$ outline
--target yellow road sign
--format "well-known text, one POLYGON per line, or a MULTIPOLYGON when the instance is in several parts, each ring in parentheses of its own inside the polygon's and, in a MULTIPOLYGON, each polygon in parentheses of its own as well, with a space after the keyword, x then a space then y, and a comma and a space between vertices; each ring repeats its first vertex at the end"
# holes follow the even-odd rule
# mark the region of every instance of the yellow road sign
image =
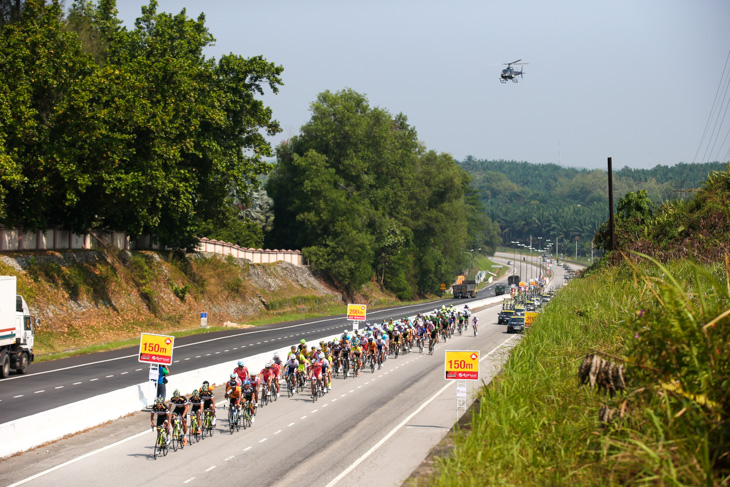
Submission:
POLYGON ((347 313, 347 319, 357 321, 366 321, 366 310, 367 306, 358 304, 348 304, 347 313))
POLYGON ((525 326, 531 326, 534 321, 537 318, 538 314, 537 312, 526 312, 525 315, 525 326))
POLYGON ((450 380, 478 380, 479 374, 479 351, 453 351, 447 350, 445 354, 445 379, 450 380))
POLYGON ((142 333, 140 341, 139 362, 158 364, 170 365, 172 361, 174 337, 170 336, 142 333))

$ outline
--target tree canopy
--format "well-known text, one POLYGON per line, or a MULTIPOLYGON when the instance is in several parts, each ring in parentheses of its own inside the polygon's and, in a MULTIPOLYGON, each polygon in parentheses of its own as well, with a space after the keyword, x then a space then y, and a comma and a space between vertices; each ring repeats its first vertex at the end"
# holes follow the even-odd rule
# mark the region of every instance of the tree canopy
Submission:
POLYGON ((258 185, 257 176, 271 169, 265 158, 274 154, 264 135, 281 131, 270 110, 259 98, 266 87, 276 94, 283 69, 260 57, 246 58, 230 53, 217 60, 206 58, 202 51, 215 40, 206 27, 204 15, 191 20, 183 9, 178 15, 158 12, 156 0, 149 1, 132 29, 123 28, 113 0, 74 0, 66 18, 59 1, 25 0, 19 20, 0 27, 0 57, 3 67, 0 77, 0 223, 34 230, 57 226, 78 232, 100 229, 124 230, 133 237, 150 232, 167 245, 189 247, 208 229, 229 226, 238 216, 230 209, 258 185))
POLYGON ((458 167, 451 156, 426 150, 418 140, 416 131, 403 114, 391 115, 387 110, 370 106, 365 96, 349 89, 333 93, 325 90, 311 105, 312 118, 301 128, 301 133, 277 148, 277 164, 267 182, 267 191, 274 201, 274 228, 270 236, 271 247, 300 247, 312 266, 326 272, 349 291, 356 291, 373 277, 402 297, 436 291, 442 281, 450 282, 464 263, 464 250, 474 244, 493 251, 498 242, 498 232, 492 222, 477 210, 478 201, 472 196, 469 176, 458 167))

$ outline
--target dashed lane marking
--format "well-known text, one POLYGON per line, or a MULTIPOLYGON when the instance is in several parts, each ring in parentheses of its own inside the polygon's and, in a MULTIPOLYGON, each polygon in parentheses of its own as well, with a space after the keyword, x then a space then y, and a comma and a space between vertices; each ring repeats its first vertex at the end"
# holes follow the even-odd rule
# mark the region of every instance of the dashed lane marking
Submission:
POLYGON ((259 443, 263 443, 263 442, 267 441, 268 438, 264 438, 260 440, 259 439, 259 443))
POLYGON ((274 432, 274 435, 276 435, 280 433, 281 433, 282 430, 276 430, 278 431, 274 432))
POLYGON ((124 371, 126 372, 123 372, 119 375, 124 375, 128 374, 128 371, 124 371))
POLYGON ((13 396, 13 398, 18 398, 23 397, 23 394, 19 395, 13 396))
POLYGON ((38 391, 33 392, 36 394, 45 392, 45 390, 40 390, 38 391))
POLYGON ((224 461, 228 461, 234 458, 236 456, 234 455, 230 456, 229 457, 224 459, 224 461))
POLYGON ((251 449, 252 447, 250 446, 246 448, 243 450, 245 452, 251 449))
POLYGON ((106 378, 110 378, 114 376, 113 374, 111 375, 107 375, 106 378))
POLYGON ((303 420, 307 418, 306 414, 305 416, 303 416, 299 419, 302 420, 303 420))
POLYGON ((177 363, 181 360, 175 360, 174 363, 177 363))
POLYGON ((209 467, 209 468, 204 471, 207 472, 208 472, 216 468, 216 466, 213 466, 209 467))
POLYGON ((323 408, 328 406, 330 404, 325 404, 322 406, 323 408))
POLYGON ((183 360, 187 361, 190 360, 190 357, 189 357, 183 360))
POLYGON ((94 378, 89 381, 91 382, 99 380, 97 379, 99 378, 94 378))
POLYGON ((317 412, 318 410, 319 409, 314 409, 316 410, 311 411, 311 414, 313 414, 317 412))
POLYGON ((190 482, 196 478, 194 477, 192 477, 190 478, 185 481, 184 480, 184 484, 186 484, 190 482))
POLYGON ((63 386, 59 386, 55 387, 55 389, 60 389, 65 387, 63 386))
POLYGON ((294 423, 296 422, 293 422, 289 424, 288 427, 290 427, 296 424, 294 423))
POLYGON ((83 382, 76 382, 71 385, 78 385, 82 383, 83 382))
POLYGON ((143 369, 141 368, 137 368, 139 369, 135 369, 135 371, 140 371, 143 369))

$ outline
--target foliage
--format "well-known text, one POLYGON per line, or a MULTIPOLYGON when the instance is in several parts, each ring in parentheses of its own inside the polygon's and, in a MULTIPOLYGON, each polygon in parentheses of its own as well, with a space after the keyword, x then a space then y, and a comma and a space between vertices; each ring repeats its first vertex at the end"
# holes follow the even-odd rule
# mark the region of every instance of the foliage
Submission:
MULTIPOLYGON (((608 219, 607 175, 605 171, 561 167, 555 164, 533 164, 525 162, 498 160, 478 160, 469 155, 460 165, 474 178, 474 186, 479 193, 487 214, 498 223, 505 243, 516 240, 527 243, 531 235, 566 243, 579 237, 579 253, 587 255, 589 244, 603 221, 608 219)), ((644 190, 654 205, 659 205, 663 202, 686 199, 691 193, 692 188, 697 188, 712 171, 722 169, 725 165, 719 163, 697 164, 681 163, 670 167, 658 165, 651 169, 633 169, 626 167, 614 172, 614 193, 619 196, 644 190)))
POLYGON ((275 221, 269 240, 271 246, 282 248, 300 247, 312 266, 324 271, 348 291, 357 291, 373 277, 405 299, 416 294, 437 291, 439 282, 451 280, 462 262, 462 251, 472 242, 485 243, 485 249, 498 243, 495 228, 489 218, 469 218, 475 209, 467 200, 469 178, 448 155, 426 151, 418 141, 416 132, 402 113, 394 116, 383 109, 370 107, 365 96, 348 89, 336 93, 322 92, 311 106, 312 117, 301 129, 301 133, 277 148, 277 164, 267 183, 267 190, 274 201, 275 221))
MULTIPOLYGON (((692 199, 665 203, 654 210, 645 193, 630 193, 619 201, 619 210, 615 218, 615 231, 617 248, 625 251, 632 250, 645 253, 664 261, 691 256, 699 260, 714 262, 720 260, 724 254, 730 253, 730 166, 724 171, 716 171, 711 174, 699 190, 693 193, 692 199)), ((603 223, 596 237, 596 244, 608 249, 609 239, 607 223, 603 223)))
POLYGON ((644 260, 638 264, 623 264, 592 271, 589 276, 575 280, 557 294, 512 353, 501 374, 480 391, 479 402, 468 431, 455 434, 454 455, 438 462, 438 471, 429 485, 535 485, 613 486, 624 485, 725 485, 730 481, 728 409, 730 374, 728 341, 730 330, 730 266, 718 265, 702 266, 686 261, 661 265, 644 260), (611 398, 578 383, 578 369, 586 353, 594 352, 626 366, 627 391, 611 398), (613 422, 605 423, 598 419, 602 405, 615 411, 613 422))
POLYGON ((120 25, 114 0, 100 0, 97 5, 85 0, 75 0, 65 20, 59 1, 26 0, 20 21, 3 26, 0 32, 0 55, 4 68, 0 76, 0 208, 1 224, 32 229, 60 226, 80 233, 99 228, 125 231, 133 237, 150 232, 167 245, 190 248, 207 222, 227 221, 234 194, 245 194, 259 184, 257 177, 270 169, 264 158, 273 154, 264 134, 273 135, 280 130, 269 109, 256 96, 262 95, 266 86, 276 94, 283 69, 257 57, 247 59, 230 53, 217 60, 205 58, 202 51, 214 41, 202 15, 196 20, 188 18, 184 10, 176 15, 157 12, 157 2, 152 0, 130 31, 120 25))

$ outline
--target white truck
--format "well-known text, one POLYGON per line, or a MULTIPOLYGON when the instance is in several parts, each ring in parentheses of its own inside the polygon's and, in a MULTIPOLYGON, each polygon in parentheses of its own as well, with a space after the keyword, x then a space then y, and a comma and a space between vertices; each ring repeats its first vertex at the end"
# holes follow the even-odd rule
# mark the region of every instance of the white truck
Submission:
MULTIPOLYGON (((34 332, 28 305, 22 296, 17 295, 17 280, 15 276, 0 276, 0 377, 5 378, 10 375, 10 369, 14 369, 21 374, 26 373, 28 366, 34 359, 33 350, 34 332)), ((35 324, 40 325, 41 320, 37 319, 35 324)))

